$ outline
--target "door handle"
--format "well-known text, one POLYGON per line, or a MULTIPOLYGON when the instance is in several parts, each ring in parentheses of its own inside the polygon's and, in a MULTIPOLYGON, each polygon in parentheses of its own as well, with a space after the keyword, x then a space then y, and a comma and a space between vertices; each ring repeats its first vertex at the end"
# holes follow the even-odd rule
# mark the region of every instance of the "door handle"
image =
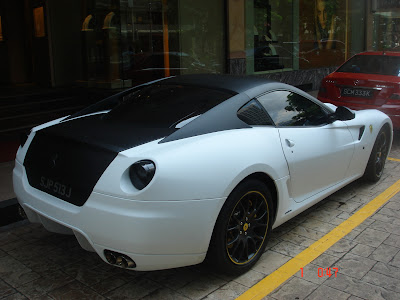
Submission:
POLYGON ((293 147, 295 145, 294 141, 293 141, 289 139, 284 140, 286 141, 286 142, 289 147, 293 147))

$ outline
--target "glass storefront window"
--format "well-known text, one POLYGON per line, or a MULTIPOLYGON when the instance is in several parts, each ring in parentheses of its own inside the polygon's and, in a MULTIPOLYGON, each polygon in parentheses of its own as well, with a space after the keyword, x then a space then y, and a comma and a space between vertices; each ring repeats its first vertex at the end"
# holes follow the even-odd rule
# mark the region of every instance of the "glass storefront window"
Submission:
POLYGON ((374 42, 373 46, 374 50, 398 50, 400 46, 400 10, 395 11, 388 11, 376 12, 373 19, 374 25, 374 42))
POLYGON ((348 6, 349 0, 315 0, 311 1, 305 0, 301 0, 299 9, 300 13, 299 35, 299 65, 300 69, 307 69, 321 67, 337 66, 345 61, 347 47, 347 38, 346 31, 349 21, 348 6))
POLYGON ((94 81, 96 86, 100 80, 111 87, 127 87, 140 83, 168 76, 192 73, 221 73, 225 71, 225 22, 223 1, 216 2, 211 0, 198 1, 192 0, 143 0, 113 1, 108 6, 99 0, 87 11, 83 19, 82 29, 83 51, 85 55, 83 80, 94 81))
POLYGON ((293 68, 294 51, 293 34, 293 1, 289 0, 280 1, 278 0, 253 0, 245 2, 246 20, 246 70, 247 74, 251 74, 261 72, 275 70, 289 70, 293 68))

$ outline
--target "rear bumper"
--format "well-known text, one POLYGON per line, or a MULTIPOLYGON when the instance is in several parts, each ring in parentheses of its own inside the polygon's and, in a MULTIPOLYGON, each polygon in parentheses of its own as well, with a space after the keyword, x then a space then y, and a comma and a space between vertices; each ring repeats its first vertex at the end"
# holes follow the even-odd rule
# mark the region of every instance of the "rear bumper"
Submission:
POLYGON ((336 106, 345 106, 349 108, 354 110, 371 109, 375 109, 380 111, 384 113, 390 117, 392 121, 394 129, 400 129, 400 105, 384 105, 380 106, 363 104, 362 105, 355 103, 340 101, 333 100, 328 98, 318 97, 319 100, 323 102, 334 104, 336 106))
POLYGON ((74 234, 83 248, 90 251, 95 251, 107 263, 103 250, 109 250, 121 253, 128 256, 134 260, 137 266, 134 270, 154 270, 178 267, 197 264, 204 260, 218 213, 226 198, 185 201, 133 201, 93 192, 85 204, 80 207, 71 204, 30 186, 23 165, 16 161, 13 177, 15 192, 20 203, 25 210, 31 222, 40 223, 50 231, 68 234, 74 234))

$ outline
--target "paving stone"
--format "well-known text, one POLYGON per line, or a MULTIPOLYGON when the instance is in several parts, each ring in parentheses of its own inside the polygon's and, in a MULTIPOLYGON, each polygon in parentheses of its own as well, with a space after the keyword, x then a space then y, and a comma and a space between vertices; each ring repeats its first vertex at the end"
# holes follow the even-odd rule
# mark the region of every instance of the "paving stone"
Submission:
POLYGON ((350 213, 350 214, 354 212, 360 208, 362 204, 358 202, 352 201, 341 201, 336 209, 345 212, 350 213))
POLYGON ((278 244, 283 240, 279 238, 270 237, 268 240, 268 242, 266 247, 265 252, 270 249, 274 247, 274 246, 278 244))
POLYGON ((382 263, 383 262, 379 262, 372 268, 371 272, 372 271, 392 277, 400 280, 400 268, 395 267, 388 264, 382 263))
POLYGON ((318 288, 307 297, 307 300, 319 300, 323 299, 330 300, 343 300, 348 299, 351 295, 347 293, 341 291, 324 285, 320 285, 318 288))
POLYGON ((306 237, 290 232, 288 232, 280 237, 283 241, 287 241, 303 247, 308 247, 314 243, 315 243, 315 240, 310 239, 306 237))
POLYGON ((343 274, 338 274, 338 277, 332 277, 323 283, 328 286, 347 293, 354 295, 363 299, 376 300, 398 300, 400 295, 392 291, 387 290, 381 287, 368 283, 362 281, 343 274))
POLYGON ((353 241, 345 239, 341 239, 327 250, 325 253, 326 254, 338 257, 342 257, 343 256, 356 246, 358 244, 353 241))
POLYGON ((338 261, 335 265, 335 267, 339 268, 339 272, 346 275, 351 276, 355 278, 360 279, 371 270, 376 263, 376 261, 356 255, 348 253, 338 261))
POLYGON ((82 249, 76 249, 67 251, 57 248, 54 249, 49 251, 46 256, 49 260, 50 261, 64 268, 65 267, 72 264, 77 263, 81 263, 81 262, 87 254, 90 254, 97 257, 96 258, 95 262, 93 262, 93 265, 101 264, 105 264, 98 256, 98 255, 94 253, 90 253, 82 249))
POLYGON ((286 241, 282 241, 282 242, 273 247, 271 250, 282 254, 287 256, 294 257, 306 249, 306 247, 300 246, 290 242, 286 241))
POLYGON ((163 286, 176 291, 181 288, 192 282, 197 280, 202 277, 202 273, 194 271, 194 269, 188 267, 186 268, 174 269, 157 271, 151 272, 146 273, 145 277, 163 286))
POLYGON ((111 277, 104 280, 90 287, 92 289, 99 294, 103 295, 122 286, 127 283, 126 279, 124 278, 120 278, 123 276, 120 276, 116 277, 111 277))
POLYGON ((362 231, 357 228, 354 229, 349 233, 342 238, 345 239, 350 240, 352 241, 356 239, 361 233, 362 231))
POLYGON ((219 278, 213 278, 209 276, 204 275, 197 280, 196 280, 177 290, 177 292, 191 299, 201 299, 205 297, 221 287, 227 283, 219 278))
POLYGON ((400 253, 397 253, 389 263, 389 264, 393 266, 400 267, 400 253))
POLYGON ((337 226, 344 222, 345 220, 338 217, 336 217, 332 219, 328 222, 331 224, 337 226))
POLYGON ((374 247, 378 247, 383 241, 385 241, 390 234, 388 233, 384 233, 384 232, 368 228, 367 228, 359 235, 357 237, 354 241, 360 243, 374 247))
POLYGON ((72 282, 57 289, 53 290, 48 293, 49 296, 55 299, 92 299, 99 300, 106 299, 88 287, 77 281, 72 282))
POLYGON ((60 271, 55 271, 44 276, 40 278, 30 282, 19 287, 18 290, 31 299, 34 298, 39 298, 51 291, 61 287, 73 281, 73 278, 64 273, 60 271))
POLYGON ((0 250, 0 258, 5 256, 8 254, 2 250, 0 250))
MULTIPOLYGON (((1 299, 4 300, 25 300, 29 298, 27 298, 23 295, 19 293, 15 293, 15 294, 10 295, 4 298, 1 299)), ((43 298, 44 300, 46 299, 44 298, 43 298)), ((35 300, 34 298, 33 300, 35 300)), ((41 298, 40 300, 42 300, 41 298)))
POLYGON ((400 293, 400 280, 395 278, 391 277, 372 271, 371 271, 366 274, 362 280, 362 281, 370 283, 375 285, 395 292, 400 293))
POLYGON ((383 244, 393 246, 399 248, 400 248, 400 235, 392 234, 390 234, 388 238, 383 242, 383 244))
POLYGON ((249 270, 249 271, 244 274, 243 274, 235 279, 234 278, 234 282, 236 282, 240 284, 249 288, 256 284, 264 278, 265 278, 265 274, 253 270, 249 270))
POLYGON ((124 285, 104 295, 106 298, 114 300, 126 299, 130 299, 134 300, 136 299, 140 299, 150 294, 160 288, 161 286, 158 284, 145 278, 138 278, 138 279, 127 283, 124 285))
POLYGON ((12 250, 8 251, 8 254, 12 256, 22 262, 29 261, 37 257, 43 256, 43 253, 51 254, 55 248, 55 247, 56 246, 47 244, 42 241, 37 241, 33 243, 27 243, 22 246, 16 248, 12 250))
POLYGON ((352 295, 352 296, 349 297, 348 300, 365 300, 365 299, 357 297, 357 296, 352 295))
POLYGON ((291 230, 296 226, 294 225, 285 223, 273 229, 272 234, 271 236, 275 238, 279 238, 281 236, 285 234, 291 230))
POLYGON ((40 275, 34 272, 12 257, 8 255, 0 258, 0 277, 7 283, 14 287, 17 287, 34 280, 40 277, 40 275))
POLYGON ((368 257, 371 259, 382 262, 387 263, 389 263, 400 250, 400 249, 392 246, 382 244, 368 257))
POLYGON ((308 216, 309 218, 313 218, 320 221, 328 223, 330 223, 331 220, 336 218, 340 213, 340 211, 327 209, 321 207, 311 212, 308 216))
POLYGON ((339 259, 338 257, 330 255, 323 253, 312 262, 314 264, 320 267, 325 268, 332 267, 339 259))
POLYGON ((368 257, 374 252, 376 248, 361 244, 357 244, 350 252, 350 253, 364 257, 368 257))
POLYGON ((387 202, 384 206, 384 208, 396 210, 400 210, 400 203, 396 201, 391 201, 387 202))
POLYGON ((347 212, 343 212, 336 217, 343 220, 346 220, 352 215, 347 212))
POLYGON ((6 244, 14 242, 19 240, 18 236, 14 234, 10 231, 5 231, 7 232, 0 232, 0 246, 2 246, 6 244))
POLYGON ((235 282, 230 282, 217 290, 208 295, 205 299, 208 300, 217 300, 222 299, 227 300, 231 299, 233 300, 248 290, 246 286, 239 284, 235 282))
POLYGON ((400 225, 400 219, 377 212, 369 218, 376 220, 377 220, 382 222, 391 224, 400 225))
POLYGON ((297 226, 291 230, 291 233, 299 235, 316 241, 322 238, 325 234, 325 233, 311 229, 301 225, 300 225, 298 226, 297 226))
POLYGON ((10 242, 2 245, 0 245, 0 249, 6 252, 8 252, 17 248, 25 246, 28 244, 27 242, 17 237, 17 240, 13 241, 10 242))
POLYGON ((369 228, 381 231, 383 232, 392 233, 399 235, 400 233, 400 226, 397 224, 392 224, 376 220, 369 228))
POLYGON ((309 219, 302 223, 302 226, 306 227, 313 230, 322 232, 326 234, 336 227, 337 226, 312 218, 309 219))
POLYGON ((80 282, 88 286, 92 286, 114 275, 106 270, 105 270, 100 267, 94 268, 94 266, 87 263, 88 262, 79 263, 71 264, 62 268, 63 272, 80 282))
POLYGON ((190 298, 184 296, 170 289, 166 288, 161 288, 155 291, 154 291, 148 295, 143 298, 140 299, 142 300, 190 300, 190 298))
POLYGON ((284 300, 291 300, 296 299, 300 300, 305 298, 318 288, 318 285, 303 279, 294 277, 281 286, 277 291, 273 292, 270 296, 277 299, 284 300))
POLYGON ((389 208, 383 208, 378 212, 381 214, 382 214, 400 219, 400 211, 388 209, 389 208))
POLYGON ((2 280, 0 278, 0 299, 2 299, 2 298, 10 295, 16 293, 16 290, 7 284, 2 280))
POLYGON ((255 265, 252 270, 268 275, 273 272, 284 264, 292 258, 286 255, 283 255, 274 251, 269 250, 263 254, 260 259, 255 265))

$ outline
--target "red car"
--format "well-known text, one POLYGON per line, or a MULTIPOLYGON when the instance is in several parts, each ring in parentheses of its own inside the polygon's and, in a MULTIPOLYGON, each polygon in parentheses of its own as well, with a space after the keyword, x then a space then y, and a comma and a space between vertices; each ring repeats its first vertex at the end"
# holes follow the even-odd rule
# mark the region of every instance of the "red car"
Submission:
POLYGON ((322 80, 318 95, 318 99, 324 102, 332 103, 337 106, 345 106, 355 110, 366 109, 377 109, 387 114, 392 120, 395 129, 400 129, 400 52, 363 52, 354 56, 347 61, 334 72, 328 75, 322 80))

